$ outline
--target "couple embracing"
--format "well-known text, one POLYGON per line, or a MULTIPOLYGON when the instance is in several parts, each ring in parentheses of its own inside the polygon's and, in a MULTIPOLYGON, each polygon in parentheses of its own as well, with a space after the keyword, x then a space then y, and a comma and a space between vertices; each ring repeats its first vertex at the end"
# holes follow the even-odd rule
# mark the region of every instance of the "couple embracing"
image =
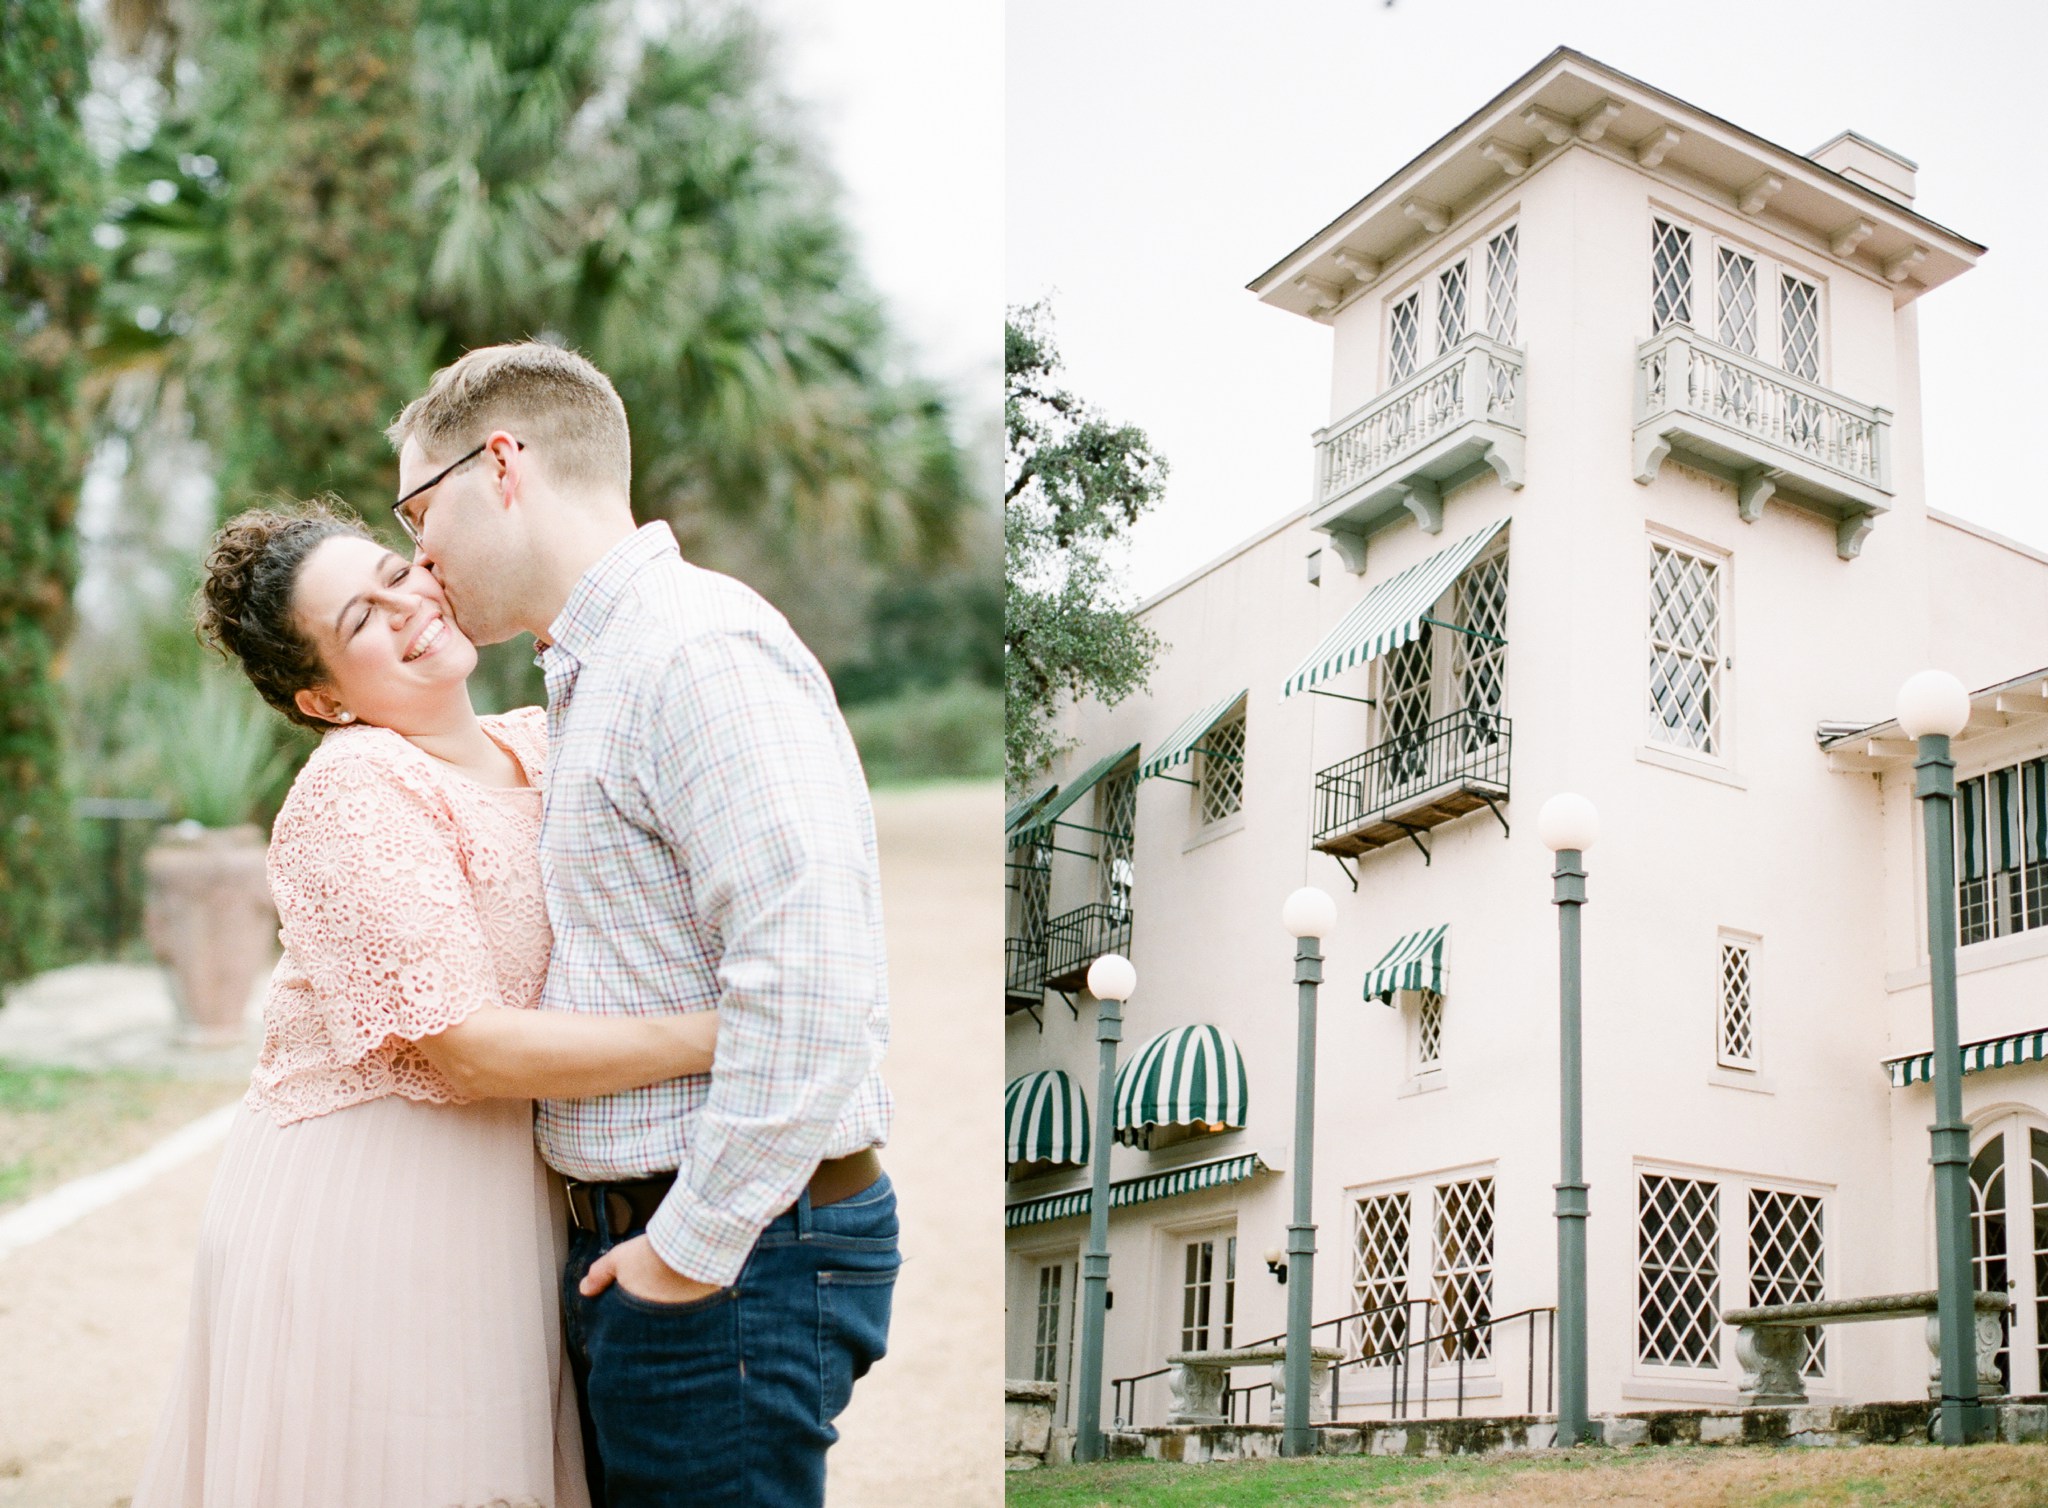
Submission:
POLYGON ((200 625, 285 717, 325 732, 279 813, 267 862, 285 948, 265 1002, 263 1050, 205 1210, 188 1339, 133 1508, 619 1508, 820 1505, 834 1419, 885 1342, 898 1256, 895 1199, 874 1152, 887 1133, 885 970, 873 825, 862 770, 824 673, 778 613, 741 584, 683 562, 667 525, 633 526, 626 412, 607 378, 573 352, 524 342, 473 351, 442 371, 391 427, 410 560, 386 549, 350 517, 319 505, 243 514, 216 538, 201 592, 200 625), (467 693, 477 645, 535 634, 548 705, 479 718, 467 693))

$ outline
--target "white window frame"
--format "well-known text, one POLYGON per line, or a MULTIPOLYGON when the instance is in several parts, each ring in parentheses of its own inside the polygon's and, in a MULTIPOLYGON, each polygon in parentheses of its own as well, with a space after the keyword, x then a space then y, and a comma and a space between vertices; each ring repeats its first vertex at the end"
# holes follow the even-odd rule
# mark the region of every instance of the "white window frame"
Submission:
POLYGON ((1208 815, 1208 792, 1213 770, 1226 761, 1217 760, 1205 752, 1196 752, 1192 790, 1192 824, 1197 836, 1219 835, 1222 831, 1243 823, 1246 795, 1245 775, 1248 745, 1248 696, 1225 713, 1197 743, 1199 747, 1207 745, 1216 732, 1234 725, 1240 730, 1238 755, 1236 805, 1232 810, 1212 819, 1208 815))
MULTIPOLYGON (((1630 1236, 1629 1379, 1638 1386, 1624 1389, 1625 1396, 1672 1398, 1735 1395, 1741 1375, 1732 1332, 1725 1325, 1717 1328, 1714 1367, 1677 1367, 1642 1360, 1637 1329, 1641 1304, 1640 1187, 1645 1174, 1717 1184, 1717 1311, 1746 1305, 1754 1273, 1749 1238, 1749 1202, 1753 1190, 1816 1197, 1821 1200, 1823 1299, 1837 1297, 1840 1265, 1839 1221, 1835 1186, 1815 1181, 1639 1157, 1632 1162, 1628 1198, 1633 1229, 1630 1236)), ((1840 1367, 1831 1355, 1825 1370, 1806 1377, 1810 1397, 1832 1396, 1839 1389, 1840 1367)))
POLYGON ((1762 1042, 1763 1036, 1758 984, 1762 951, 1760 935, 1724 927, 1717 932, 1715 957, 1714 1024, 1715 1064, 1723 1069, 1749 1074, 1759 1073, 1763 1066, 1762 1042), (1737 1056, 1729 1050, 1725 1028, 1727 1013, 1727 951, 1739 948, 1745 955, 1745 985, 1750 1047, 1748 1056, 1737 1056))
MULTIPOLYGON (((1816 336, 1815 375, 1802 379, 1830 388, 1830 318, 1827 276, 1811 267, 1788 261, 1764 249, 1761 244, 1724 233, 1692 217, 1652 202, 1643 242, 1646 259, 1645 297, 1640 311, 1654 327, 1652 299, 1657 222, 1663 221, 1691 234, 1689 330, 1719 346, 1722 309, 1719 284, 1720 253, 1724 250, 1746 257, 1754 264, 1757 288, 1756 349, 1751 359, 1790 372, 1784 361, 1784 299, 1781 277, 1793 277, 1815 291, 1816 336)), ((1650 328, 1651 338, 1663 330, 1650 328)))
POLYGON ((1989 760, 1958 776, 1952 823, 1953 864, 1956 881, 1954 899, 1958 947, 1970 947, 2048 928, 2048 848, 2032 861, 2026 856, 2034 828, 2033 809, 2040 796, 2028 790, 2028 770, 2045 758, 2037 753, 1989 760), (2000 813, 1995 811, 1998 776, 2011 775, 2020 805, 2020 826, 2016 869, 1997 868, 2000 813), (1977 814, 1981 827, 1983 877, 1972 883, 1966 876, 1963 826, 1970 809, 1966 788, 1978 783, 1977 814), (1972 938, 1967 930, 1966 887, 1974 883, 1983 886, 1977 900, 1983 909, 1983 932, 1972 938))
MULTIPOLYGON (((1463 636, 1425 625, 1429 654, 1427 715, 1424 722, 1432 722, 1461 707, 1455 646, 1449 642, 1463 636)), ((1427 611, 1428 616, 1447 622, 1456 622, 1455 605, 1464 575, 1509 554, 1509 540, 1504 537, 1496 539, 1453 580, 1427 611)), ((1372 663, 1370 695, 1375 703, 1370 715, 1370 735, 1367 747, 1376 748, 1391 739, 1383 707, 1388 691, 1388 655, 1382 655, 1372 663)), ((1496 716, 1512 717, 1513 683, 1509 664, 1502 667, 1502 697, 1496 716)), ((1511 562, 1509 593, 1513 589, 1511 562)))
MULTIPOLYGON (((1436 1297, 1436 1228, 1441 1190, 1452 1185, 1483 1180, 1492 1182, 1493 1220, 1489 1269, 1491 1294, 1488 1313, 1500 1314, 1502 1188, 1497 1164, 1488 1162, 1346 1187, 1348 1263, 1358 1240, 1358 1206, 1364 1200, 1391 1195, 1407 1195, 1408 1222, 1405 1285, 1406 1298, 1417 1301, 1436 1297)), ((1464 1359, 1468 1400, 1473 1394, 1472 1379, 1481 1379, 1480 1397, 1499 1393, 1498 1361, 1502 1351, 1520 1343, 1509 1335, 1525 1322, 1518 1320, 1505 1329, 1496 1328, 1488 1354, 1464 1359)), ((1460 1363, 1444 1355, 1441 1342, 1433 1341, 1427 1350, 1432 1393, 1439 1378, 1455 1378, 1460 1363)), ((1359 1370, 1364 1396, 1372 1398, 1375 1381, 1380 1399, 1386 1396, 1392 1367, 1359 1370)), ((1420 1345, 1422 1306, 1418 1301, 1411 1309, 1410 1341, 1420 1345)), ((1353 1269, 1346 1267, 1346 1294, 1353 1292, 1353 1269)), ((1411 1394, 1420 1388, 1417 1382, 1410 1384, 1411 1394)))
POLYGON ((1410 1087, 1415 1090, 1439 1087, 1442 1083, 1446 1060, 1444 1030, 1447 1008, 1446 998, 1429 989, 1416 991, 1400 991, 1395 998, 1402 1003, 1406 1023, 1407 1053, 1410 1087), (1433 1001, 1437 1020, 1437 1056, 1427 1061, 1423 1056, 1426 1033, 1425 1017, 1432 1007, 1433 1001), (1414 1003, 1411 1009, 1406 1002, 1412 997, 1414 1003))
POLYGON ((1735 630, 1732 552, 1708 542, 1653 524, 1646 531, 1641 607, 1643 681, 1641 685, 1642 738, 1639 748, 1655 763, 1674 761, 1732 773, 1735 767, 1735 630), (1718 703, 1713 750, 1702 750, 1655 737, 1650 658, 1655 649, 1650 632, 1657 612, 1652 588, 1656 568, 1655 551, 1659 547, 1704 560, 1716 566, 1718 646, 1714 683, 1718 703))
POLYGON ((1382 393, 1400 384, 1441 357, 1448 348, 1442 343, 1440 302, 1444 276, 1463 263, 1465 282, 1465 309, 1463 336, 1490 331, 1493 317, 1492 296, 1487 277, 1491 242, 1505 233, 1514 232, 1516 248, 1515 270, 1516 349, 1520 339, 1520 270, 1524 252, 1519 235, 1519 218, 1517 213, 1495 223, 1459 247, 1456 252, 1431 264, 1382 301, 1382 393), (1396 307, 1412 296, 1417 304, 1417 349, 1414 367, 1405 375, 1393 376, 1393 320, 1396 307))
POLYGON ((1058 1391, 1054 1414, 1055 1424, 1070 1425, 1074 1400, 1073 1370, 1078 1358, 1078 1320, 1082 1294, 1080 1248, 1070 1242, 1064 1245, 1038 1244, 1016 1248, 1012 1253, 1020 1279, 1022 1302, 1011 1307, 1017 1319, 1026 1364, 1019 1375, 1030 1375, 1036 1361, 1039 1283, 1039 1273, 1044 1267, 1059 1266, 1063 1269, 1061 1327, 1066 1333, 1059 1338, 1058 1371, 1055 1381, 1058 1391))
MULTIPOLYGON (((1237 1210, 1227 1208, 1155 1227, 1160 1278, 1157 1321, 1162 1327, 1151 1350, 1159 1357, 1181 1349, 1186 1293, 1186 1255, 1189 1245, 1205 1240, 1215 1242, 1211 1283, 1210 1348, 1220 1345, 1225 1313, 1230 1310, 1234 1329, 1243 1329, 1234 1302, 1223 1297, 1229 1258, 1229 1242, 1241 1236, 1237 1210)), ((1248 1255, 1239 1243, 1236 1281, 1241 1285, 1247 1276, 1244 1265, 1248 1255)))

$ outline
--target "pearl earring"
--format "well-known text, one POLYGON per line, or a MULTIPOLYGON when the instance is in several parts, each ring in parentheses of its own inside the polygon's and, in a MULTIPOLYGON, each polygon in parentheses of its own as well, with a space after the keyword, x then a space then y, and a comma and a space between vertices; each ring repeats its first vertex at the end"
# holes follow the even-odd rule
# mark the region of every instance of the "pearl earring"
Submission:
POLYGON ((338 715, 338 721, 345 723, 352 722, 355 716, 352 712, 342 711, 338 715))

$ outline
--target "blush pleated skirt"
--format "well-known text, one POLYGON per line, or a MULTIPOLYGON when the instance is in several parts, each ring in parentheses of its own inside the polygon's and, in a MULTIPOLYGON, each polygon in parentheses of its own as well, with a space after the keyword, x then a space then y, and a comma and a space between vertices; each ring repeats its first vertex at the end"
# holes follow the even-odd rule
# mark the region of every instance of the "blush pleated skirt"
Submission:
POLYGON ((232 1129, 204 1216, 187 1340, 132 1508, 587 1508, 575 1390, 562 1349, 557 1285, 566 1243, 558 1184, 535 1154, 529 1101, 427 1106, 394 1095, 280 1127, 264 1111, 246 1106, 232 1129))

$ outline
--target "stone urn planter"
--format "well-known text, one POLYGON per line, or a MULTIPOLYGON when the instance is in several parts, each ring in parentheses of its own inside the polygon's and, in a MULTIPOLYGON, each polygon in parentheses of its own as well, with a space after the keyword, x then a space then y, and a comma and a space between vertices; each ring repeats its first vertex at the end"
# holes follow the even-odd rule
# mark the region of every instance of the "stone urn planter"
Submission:
POLYGON ((163 829, 144 861, 147 890, 144 931, 155 957, 170 972, 183 1038, 196 1045, 219 1045, 243 1040, 247 1005, 259 976, 272 966, 277 955, 278 920, 269 891, 265 867, 267 844, 262 830, 254 824, 215 829, 185 822, 163 829))

